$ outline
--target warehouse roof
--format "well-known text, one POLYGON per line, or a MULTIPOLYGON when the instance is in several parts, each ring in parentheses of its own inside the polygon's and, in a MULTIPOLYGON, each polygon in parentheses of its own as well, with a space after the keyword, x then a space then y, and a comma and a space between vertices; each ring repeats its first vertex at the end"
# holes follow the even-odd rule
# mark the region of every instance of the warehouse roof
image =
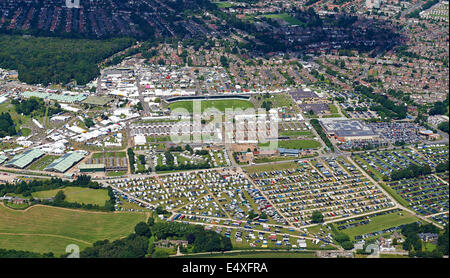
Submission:
POLYGON ((80 152, 70 152, 72 153, 67 153, 54 161, 48 166, 43 170, 52 171, 50 170, 56 171, 61 173, 65 172, 76 163, 83 159, 84 155, 80 152))
POLYGON ((39 149, 30 149, 20 154, 15 156, 12 160, 5 164, 5 166, 10 166, 18 168, 24 168, 36 159, 44 155, 46 153, 45 152, 39 149))
POLYGON ((56 101, 72 103, 75 102, 80 102, 87 98, 85 96, 81 94, 72 95, 60 94, 41 92, 34 92, 26 91, 22 93, 21 94, 22 97, 36 97, 44 99, 54 100, 56 101))
POLYGON ((0 155, 0 164, 1 164, 8 159, 8 157, 4 155, 0 155))
POLYGON ((79 169, 94 169, 105 168, 105 165, 103 164, 83 164, 85 163, 78 165, 79 169))

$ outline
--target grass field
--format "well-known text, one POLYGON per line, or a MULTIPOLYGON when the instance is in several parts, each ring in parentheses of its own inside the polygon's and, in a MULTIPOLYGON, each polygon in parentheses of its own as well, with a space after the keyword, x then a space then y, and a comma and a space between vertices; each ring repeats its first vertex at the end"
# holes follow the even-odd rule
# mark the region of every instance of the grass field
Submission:
POLYGON ((58 156, 50 155, 46 155, 44 156, 38 160, 32 163, 27 169, 32 170, 45 170, 43 169, 52 163, 52 162, 58 158, 60 157, 58 156))
POLYGON ((254 161, 256 163, 264 163, 280 161, 289 160, 293 160, 293 158, 291 157, 264 157, 260 158, 255 158, 254 161))
POLYGON ((194 254, 181 257, 179 258, 314 258, 316 257, 314 252, 293 252, 279 251, 281 252, 273 251, 245 251, 243 252, 230 253, 218 254, 210 254, 196 255, 194 254))
POLYGON ((281 136, 299 136, 314 137, 314 134, 310 131, 292 131, 286 130, 288 131, 281 131, 279 132, 281 136))
MULTIPOLYGON (((414 216, 406 211, 402 211, 400 216, 398 212, 370 218, 370 223, 368 224, 350 228, 341 231, 351 237, 381 230, 393 227, 399 226, 399 225, 411 223, 420 220, 414 216)), ((335 227, 337 225, 333 224, 335 227)))
POLYGON ((109 197, 106 189, 94 189, 78 187, 65 187, 67 188, 44 191, 36 192, 32 193, 33 197, 38 198, 45 198, 54 197, 58 191, 63 190, 66 196, 66 201, 71 202, 75 202, 89 204, 96 204, 102 207, 108 199, 109 201, 109 197))
POLYGON ((281 19, 285 21, 291 25, 303 25, 305 24, 301 21, 295 18, 294 18, 287 14, 283 13, 281 14, 267 14, 263 15, 264 17, 274 19, 281 19))
MULTIPOLYGON (((297 149, 315 149, 320 147, 321 146, 320 142, 313 140, 279 140, 278 143, 278 148, 297 149)), ((268 143, 261 143, 258 145, 262 147, 266 146, 269 146, 270 142, 266 142, 268 143)))
POLYGON ((294 162, 285 162, 287 163, 271 164, 259 165, 246 167, 242 168, 245 170, 249 173, 252 173, 264 171, 280 170, 296 168, 297 166, 298 165, 294 162))
POLYGON ((69 244, 75 244, 79 245, 81 249, 97 241, 106 239, 113 240, 126 236, 133 232, 134 227, 137 223, 146 219, 145 214, 133 213, 107 213, 91 212, 43 206, 36 205, 24 211, 17 211, 6 208, 0 203, 0 248, 4 248, 28 251, 41 252, 52 252, 58 255, 65 253, 65 247, 69 244))
POLYGON ((126 175, 128 173, 125 171, 109 171, 111 172, 106 172, 106 176, 114 177, 126 175))
MULTIPOLYGON (((250 102, 245 100, 235 99, 231 99, 227 100, 205 100, 201 101, 201 110, 203 111, 209 108, 215 108, 220 111, 224 112, 226 108, 230 108, 235 109, 240 108, 244 110, 250 108, 254 108, 254 105, 250 102)), ((193 110, 193 101, 178 101, 173 103, 169 104, 169 108, 172 110, 179 108, 186 109, 191 114, 193 110)))
POLYGON ((214 4, 216 4, 218 8, 228 8, 234 6, 231 3, 227 2, 214 2, 214 4))

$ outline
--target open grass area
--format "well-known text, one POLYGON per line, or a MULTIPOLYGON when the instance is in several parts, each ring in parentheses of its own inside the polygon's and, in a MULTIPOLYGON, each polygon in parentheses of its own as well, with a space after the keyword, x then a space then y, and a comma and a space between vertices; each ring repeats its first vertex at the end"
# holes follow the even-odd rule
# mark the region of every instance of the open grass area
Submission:
POLYGON ((43 170, 55 160, 60 157, 58 156, 50 155, 46 155, 34 162, 26 169, 31 170, 43 170))
POLYGON ((39 252, 53 252, 56 254, 61 254, 65 253, 65 247, 69 244, 75 244, 79 245, 81 249, 97 241, 106 239, 113 240, 126 236, 133 232, 134 227, 138 222, 145 221, 145 214, 139 213, 123 213, 91 212, 43 206, 36 205, 24 211, 15 210, 9 209, 0 204, 0 248, 39 252))
POLYGON ((263 15, 264 17, 274 19, 281 19, 285 21, 291 25, 303 25, 305 24, 301 21, 285 13, 281 13, 283 14, 267 14, 263 15))
POLYGON ((67 188, 53 190, 41 191, 32 193, 33 197, 38 198, 47 198, 54 197, 58 191, 62 190, 66 196, 66 201, 71 202, 75 202, 103 206, 108 199, 109 201, 109 197, 106 189, 96 189, 77 187, 65 187, 67 188))
POLYGON ((310 131, 296 131, 289 130, 285 131, 282 131, 278 133, 282 136, 299 136, 314 137, 314 134, 310 131))
POLYGON ((270 156, 272 157, 267 157, 255 158, 254 161, 256 163, 264 163, 280 161, 289 160, 293 160, 293 158, 291 157, 281 157, 283 156, 278 157, 270 156))
POLYGON ((281 170, 296 168, 297 166, 298 165, 294 162, 285 162, 287 163, 271 164, 260 165, 244 167, 242 168, 248 173, 252 173, 264 171, 281 170))
POLYGON ((114 177, 126 175, 128 173, 125 171, 109 171, 111 172, 106 172, 106 176, 114 177))
MULTIPOLYGON (((201 100, 201 110, 203 111, 209 108, 215 108, 220 111, 224 112, 226 108, 236 109, 240 108, 244 110, 250 108, 254 108, 254 105, 249 101, 237 99, 230 99, 226 100, 201 100)), ((173 103, 170 103, 168 107, 172 110, 179 108, 186 109, 191 114, 193 110, 193 101, 178 101, 173 103)))
MULTIPOLYGON (((30 126, 34 125, 34 123, 32 123, 31 117, 23 115, 18 114, 15 110, 13 105, 12 105, 10 101, 6 101, 0 104, 0 113, 9 113, 12 119, 16 125, 16 129, 18 132, 20 128, 24 125, 29 127, 30 126)), ((42 118, 37 118, 38 121, 41 122, 42 118)), ((26 129, 25 132, 27 132, 26 129)), ((23 135, 26 136, 28 135, 23 135)))
POLYGON ((314 258, 316 257, 314 252, 295 252, 279 251, 281 252, 273 251, 244 251, 242 252, 229 253, 219 254, 208 254, 196 255, 194 254, 181 257, 179 258, 314 258))
POLYGON ((31 133, 31 129, 29 128, 21 128, 20 131, 22 134, 22 136, 26 136, 25 137, 30 135, 31 133))
MULTIPOLYGON (((368 233, 382 230, 393 227, 399 226, 399 225, 412 223, 419 220, 419 219, 414 216, 408 212, 402 211, 403 212, 392 213, 384 215, 374 217, 370 218, 370 223, 363 225, 342 230, 340 231, 352 237, 368 233)), ((335 226, 336 228, 336 224, 332 224, 335 226)))
POLYGON ((233 6, 234 5, 229 2, 214 2, 214 4, 216 4, 218 8, 228 8, 233 6))
MULTIPOLYGON (((280 148, 295 149, 315 149, 320 147, 321 146, 320 142, 319 142, 315 140, 279 140, 278 143, 278 147, 280 148)), ((268 143, 261 143, 258 145, 262 147, 266 146, 269 146, 270 142, 266 142, 268 143)))

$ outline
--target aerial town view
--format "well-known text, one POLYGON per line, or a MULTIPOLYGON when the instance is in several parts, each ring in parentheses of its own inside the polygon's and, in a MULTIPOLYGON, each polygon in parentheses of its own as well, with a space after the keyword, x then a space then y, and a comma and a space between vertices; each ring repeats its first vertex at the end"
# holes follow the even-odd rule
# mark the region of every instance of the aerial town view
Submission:
MULTIPOLYGON (((190 259, 201 258, 283 258, 287 259, 318 258, 448 258, 449 188, 449 1, 440 0, 15 0, 0 0, 0 258, 148 258, 190 259)), ((191 265, 185 272, 202 272, 191 265)))

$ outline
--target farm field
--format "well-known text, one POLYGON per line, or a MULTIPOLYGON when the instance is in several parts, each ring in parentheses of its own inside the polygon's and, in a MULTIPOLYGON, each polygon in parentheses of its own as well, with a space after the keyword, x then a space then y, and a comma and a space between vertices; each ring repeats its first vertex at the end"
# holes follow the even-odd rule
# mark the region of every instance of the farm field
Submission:
POLYGON ((37 252, 52 252, 56 254, 61 254, 65 253, 65 247, 67 243, 79 244, 80 248, 88 246, 97 241, 106 239, 113 240, 129 235, 133 231, 134 227, 137 223, 146 219, 145 214, 131 213, 113 213, 91 212, 51 207, 36 205, 24 211, 18 211, 6 208, 0 203, 0 248, 4 248, 37 252))
POLYGON ((96 205, 103 206, 109 198, 108 193, 106 189, 95 189, 79 187, 64 187, 66 188, 44 191, 35 192, 31 195, 36 198, 47 198, 54 197, 58 191, 62 190, 66 196, 66 201, 71 202, 90 204, 96 205))

